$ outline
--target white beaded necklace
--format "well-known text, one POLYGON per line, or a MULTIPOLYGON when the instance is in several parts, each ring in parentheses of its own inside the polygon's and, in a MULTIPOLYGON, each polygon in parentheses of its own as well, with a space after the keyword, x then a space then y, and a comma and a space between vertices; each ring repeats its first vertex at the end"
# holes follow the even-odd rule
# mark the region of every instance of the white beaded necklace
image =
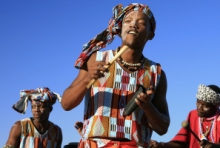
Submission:
MULTIPOLYGON (((138 63, 132 64, 125 62, 120 56, 118 59, 120 62, 126 66, 136 67, 140 67, 143 63, 143 54, 142 57, 141 63, 138 63)), ((118 47, 115 51, 115 54, 117 54, 119 48, 118 47)))

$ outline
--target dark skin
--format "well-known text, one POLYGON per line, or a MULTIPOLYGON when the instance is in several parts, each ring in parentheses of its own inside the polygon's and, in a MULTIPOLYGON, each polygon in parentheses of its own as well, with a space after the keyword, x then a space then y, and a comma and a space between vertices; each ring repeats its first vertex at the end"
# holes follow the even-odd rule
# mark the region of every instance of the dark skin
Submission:
MULTIPOLYGON (((197 100, 196 104, 197 108, 198 116, 201 117, 211 117, 216 114, 218 107, 218 106, 213 105, 200 100, 197 100)), ((163 144, 156 142, 158 141, 151 140, 150 145, 151 148, 183 148, 187 148, 187 143, 183 142, 177 142, 171 141, 167 143, 164 143, 164 147, 161 145, 163 144)), ((220 148, 220 143, 214 143, 203 140, 204 141, 199 142, 200 146, 203 146, 203 148, 220 148)))
POLYGON ((82 122, 78 121, 77 121, 74 126, 77 130, 80 135, 81 136, 82 136, 83 124, 82 122))
POLYGON ((207 103, 203 101, 197 99, 196 105, 197 107, 197 112, 199 117, 210 117, 216 114, 218 107, 218 106, 213 105, 209 103, 207 103))
POLYGON ((150 148, 187 148, 187 144, 185 143, 173 142, 171 141, 167 143, 166 144, 165 142, 163 147, 162 144, 157 142, 158 141, 150 140, 150 148))
MULTIPOLYGON (((122 41, 121 48, 125 45, 129 47, 121 56, 124 61, 128 63, 137 63, 141 61, 141 58, 144 47, 148 40, 151 40, 154 36, 148 17, 144 13, 136 11, 133 11, 126 16, 123 23, 122 28, 121 37, 122 35, 122 41)), ((144 103, 136 102, 144 111, 148 119, 149 124, 153 129, 156 132, 161 135, 166 133, 170 123, 168 108, 166 98, 167 85, 166 76, 162 70, 160 81, 156 90, 151 86, 151 90, 147 91, 147 95, 141 94, 137 97, 144 103), (154 94, 154 97, 152 101, 150 101, 150 95, 154 94)), ((62 106, 64 110, 68 111, 74 108, 80 104, 87 91, 86 85, 93 79, 97 79, 105 75, 99 71, 108 72, 108 70, 102 66, 109 64, 104 62, 96 62, 96 53, 91 55, 91 56, 84 66, 81 68, 77 77, 72 83, 64 92, 62 100, 62 106)), ((129 73, 131 73, 134 71, 131 71, 122 65, 117 61, 124 70, 129 73)))
MULTIPOLYGON (((32 121, 35 126, 40 132, 45 133, 48 129, 49 123, 48 118, 49 120, 49 115, 53 108, 51 107, 47 107, 46 104, 42 103, 40 104, 35 104, 31 105, 32 109, 31 110, 33 115, 33 119, 32 121)), ((19 147, 20 143, 20 139, 22 126, 20 121, 17 121, 12 127, 9 135, 8 142, 7 140, 6 145, 11 145, 17 147, 19 147)), ((60 132, 59 137, 60 135, 59 140, 57 144, 57 148, 61 148, 62 140, 62 132, 60 128, 59 127, 60 132)))

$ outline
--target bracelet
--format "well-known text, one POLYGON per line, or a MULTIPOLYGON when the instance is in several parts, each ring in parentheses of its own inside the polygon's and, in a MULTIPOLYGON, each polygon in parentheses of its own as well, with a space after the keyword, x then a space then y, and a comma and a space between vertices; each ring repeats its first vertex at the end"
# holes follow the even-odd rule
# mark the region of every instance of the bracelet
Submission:
POLYGON ((164 148, 164 142, 160 142, 160 143, 162 147, 163 148, 164 148))
POLYGON ((14 146, 10 145, 4 145, 3 148, 16 148, 14 146))

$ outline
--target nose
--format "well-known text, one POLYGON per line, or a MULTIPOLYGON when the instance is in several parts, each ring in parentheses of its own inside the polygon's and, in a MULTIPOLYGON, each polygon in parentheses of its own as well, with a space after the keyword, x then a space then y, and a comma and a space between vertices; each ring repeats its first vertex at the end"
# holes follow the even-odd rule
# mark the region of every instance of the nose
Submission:
POLYGON ((138 28, 136 21, 133 20, 130 24, 130 27, 133 28, 138 28))

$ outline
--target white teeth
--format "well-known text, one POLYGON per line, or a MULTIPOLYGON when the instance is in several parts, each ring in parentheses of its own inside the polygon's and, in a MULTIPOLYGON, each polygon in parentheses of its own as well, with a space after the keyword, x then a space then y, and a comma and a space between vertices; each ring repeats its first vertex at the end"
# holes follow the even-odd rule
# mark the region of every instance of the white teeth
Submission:
POLYGON ((133 31, 129 31, 129 34, 135 34, 137 33, 133 31))

